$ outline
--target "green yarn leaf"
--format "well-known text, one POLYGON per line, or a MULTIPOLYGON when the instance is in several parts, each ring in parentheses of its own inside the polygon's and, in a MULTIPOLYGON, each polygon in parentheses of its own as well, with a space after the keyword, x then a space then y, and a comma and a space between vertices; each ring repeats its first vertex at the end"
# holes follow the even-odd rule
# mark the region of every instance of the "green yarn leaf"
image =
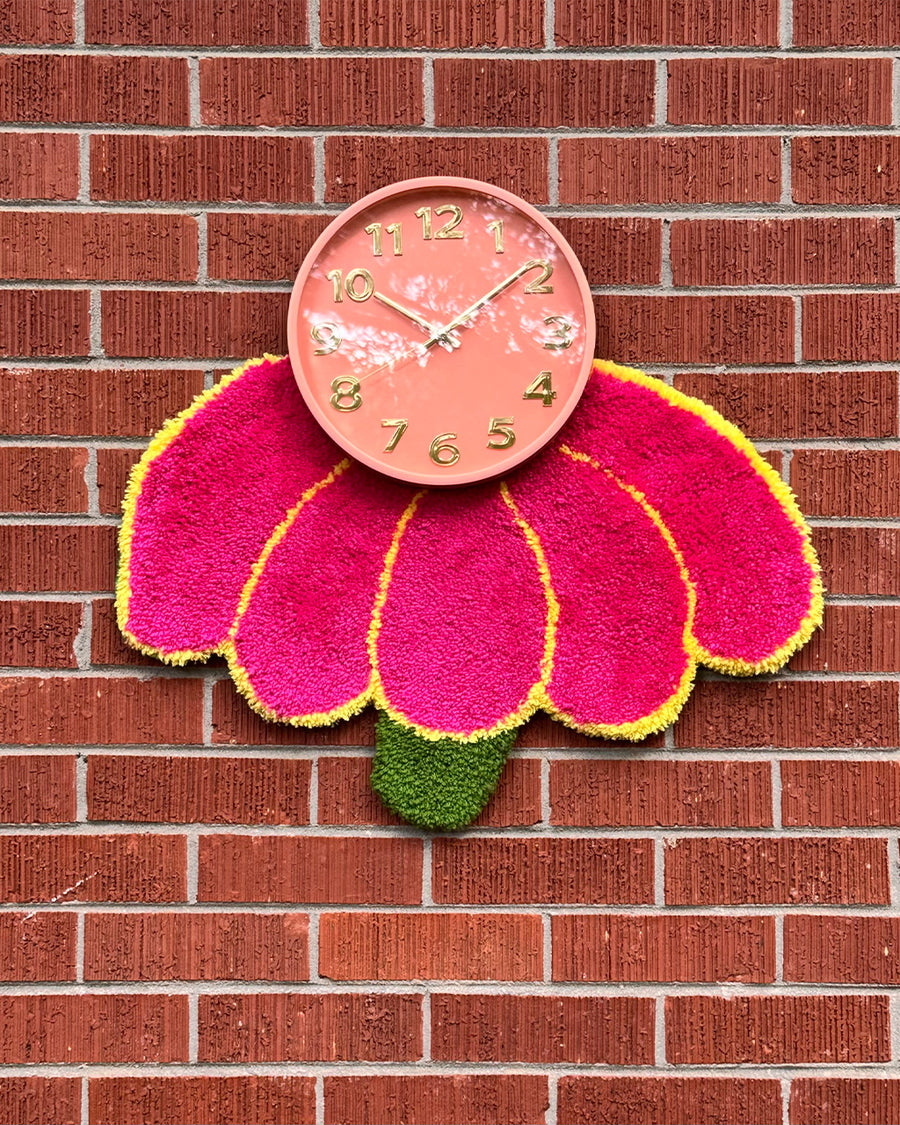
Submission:
POLYGON ((371 778, 372 787, 390 809, 407 821, 425 829, 448 830, 463 827, 477 816, 496 788, 509 751, 515 739, 515 728, 473 743, 447 738, 432 740, 421 737, 413 730, 379 713, 376 728, 376 749, 371 778))

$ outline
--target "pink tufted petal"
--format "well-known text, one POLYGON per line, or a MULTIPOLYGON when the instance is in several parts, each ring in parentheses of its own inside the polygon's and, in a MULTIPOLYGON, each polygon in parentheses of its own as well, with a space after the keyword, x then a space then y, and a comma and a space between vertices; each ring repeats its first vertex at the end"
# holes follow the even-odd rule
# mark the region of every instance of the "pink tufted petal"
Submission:
POLYGON ((509 482, 510 495, 541 541, 559 607, 552 675, 546 692, 560 718, 592 734, 639 738, 672 722, 693 682, 694 662, 689 650, 692 595, 678 556, 649 511, 610 474, 584 461, 573 461, 558 451, 544 456, 509 482))
POLYGON ((375 644, 381 703, 390 714, 435 735, 440 733, 464 738, 519 723, 537 706, 545 652, 548 599, 536 557, 515 515, 496 484, 474 488, 435 491, 423 494, 401 537, 390 574, 375 644))
POLYGON ((703 662, 732 673, 777 668, 806 639, 821 618, 821 592, 814 552, 809 544, 807 530, 789 490, 755 452, 741 433, 708 407, 639 372, 598 362, 581 402, 561 435, 563 444, 588 455, 644 494, 671 532, 683 556, 698 596, 694 628, 703 662))
POLYGON ((353 463, 297 507, 276 531, 256 572, 256 583, 245 593, 229 659, 235 680, 256 707, 272 718, 308 725, 332 722, 359 709, 368 699, 372 672, 367 641, 380 581, 395 529, 414 493, 353 463))
POLYGON ((255 361, 210 392, 157 436, 136 470, 129 487, 120 542, 122 557, 117 594, 120 625, 133 642, 167 659, 180 661, 216 650, 227 638, 241 592, 253 565, 275 527, 308 487, 327 475, 343 456, 312 418, 297 389, 288 359, 255 361))

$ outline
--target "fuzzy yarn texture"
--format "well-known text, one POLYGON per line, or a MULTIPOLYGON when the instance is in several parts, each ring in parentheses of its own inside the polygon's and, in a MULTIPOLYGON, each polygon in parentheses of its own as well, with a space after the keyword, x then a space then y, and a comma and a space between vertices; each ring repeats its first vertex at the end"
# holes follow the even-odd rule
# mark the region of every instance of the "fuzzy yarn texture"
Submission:
POLYGON ((598 361, 574 415, 544 451, 503 479, 467 488, 423 490, 390 480, 348 459, 315 422, 298 392, 288 358, 264 356, 238 368, 161 429, 132 473, 124 502, 117 594, 118 624, 130 644, 173 665, 221 654, 248 703, 267 719, 312 728, 348 718, 371 702, 380 710, 372 784, 389 806, 410 822, 432 829, 458 828, 476 816, 495 787, 516 729, 540 708, 577 730, 601 737, 640 739, 674 722, 691 689, 698 664, 739 675, 776 671, 821 622, 823 598, 816 555, 790 489, 737 429, 709 407, 636 370, 598 361))

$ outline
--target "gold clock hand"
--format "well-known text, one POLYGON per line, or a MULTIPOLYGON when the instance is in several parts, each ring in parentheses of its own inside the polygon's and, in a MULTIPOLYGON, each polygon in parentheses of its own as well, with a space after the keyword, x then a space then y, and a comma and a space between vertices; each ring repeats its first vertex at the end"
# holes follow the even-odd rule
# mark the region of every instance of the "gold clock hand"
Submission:
POLYGON ((470 318, 481 308, 513 284, 527 272, 534 268, 546 266, 546 262, 542 260, 529 260, 500 283, 441 328, 437 330, 427 342, 425 346, 430 346, 448 333, 459 327, 470 318))
POLYGON ((423 357, 430 348, 440 341, 441 337, 435 337, 428 341, 405 350, 374 369, 361 376, 357 380, 360 384, 385 369, 415 357, 423 357))
POLYGON ((430 334, 434 334, 437 327, 414 312, 407 309, 389 297, 377 291, 373 291, 372 297, 381 303, 393 309, 410 320, 427 330, 430 334))

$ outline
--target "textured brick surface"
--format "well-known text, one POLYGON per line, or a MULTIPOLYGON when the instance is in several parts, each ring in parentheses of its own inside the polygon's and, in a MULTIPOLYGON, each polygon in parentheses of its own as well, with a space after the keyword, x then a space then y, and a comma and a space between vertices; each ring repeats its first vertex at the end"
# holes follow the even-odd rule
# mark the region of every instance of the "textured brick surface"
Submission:
POLYGON ((20 289, 6 292, 0 323, 0 356, 83 356, 89 352, 89 326, 88 293, 80 290, 20 289))
POLYGON ((503 0, 485 5, 477 0, 322 0, 319 12, 321 41, 324 46, 428 48, 467 47, 534 48, 544 43, 543 0, 503 0))
POLYGON ((489 1125, 501 1121, 508 1125, 543 1125, 549 1101, 546 1077, 536 1074, 476 1074, 455 1076, 427 1075, 378 1075, 362 1077, 326 1076, 324 1080, 324 1120, 327 1125, 403 1125, 411 1120, 422 1125, 444 1125, 451 1121, 460 1125, 489 1125))
POLYGON ((266 281, 293 280, 307 252, 328 223, 330 216, 322 215, 255 214, 226 212, 212 212, 208 219, 208 268, 210 277, 231 280, 266 281))
POLYGON ((77 665, 73 645, 82 625, 84 607, 79 603, 44 601, 1 601, 0 606, 0 666, 71 668, 77 665))
POLYGON ((449 127, 520 128, 593 128, 650 124, 654 110, 655 67, 652 62, 640 60, 497 60, 449 58, 434 61, 435 124, 449 127))
POLYGON ((887 903, 890 899, 886 840, 874 838, 779 838, 681 839, 666 848, 665 871, 666 902, 675 905, 698 905, 752 903, 819 903, 826 904, 887 903))
POLYGON ((260 837, 237 835, 201 836, 200 844, 198 900, 203 901, 382 903, 412 904, 421 902, 421 841, 410 838, 291 837, 260 837))
POLYGON ((148 667, 159 667, 156 658, 145 655, 129 646, 118 628, 114 601, 110 598, 99 598, 92 601, 91 636, 91 661, 93 665, 142 665, 148 667))
POLYGON ((167 980, 307 980, 309 975, 308 940, 308 917, 304 914, 149 913, 135 914, 89 913, 85 919, 85 979, 144 981, 167 980))
POLYGON ((50 513, 83 512, 87 510, 88 502, 84 473, 88 458, 88 450, 75 447, 44 447, 10 446, 0 448, 0 510, 13 513, 43 512, 50 513))
POLYGON ((225 996, 201 996, 199 1008, 199 1060, 217 1062, 267 1062, 283 1060, 307 1060, 414 1061, 422 1056, 421 996, 412 994, 358 993, 311 995, 285 993, 225 996))
POLYGON ((843 203, 859 205, 897 203, 900 198, 900 134, 867 134, 858 136, 845 135, 798 137, 792 141, 792 194, 795 202, 812 204, 843 203))
MULTIPOLYGON (((900 595, 900 574, 895 563, 900 549, 900 536, 896 527, 830 526, 817 528, 814 533, 813 540, 819 555, 824 583, 827 589, 834 594, 861 595, 900 595)), ((894 685, 884 685, 888 689, 894 685)))
POLYGON ((891 60, 884 58, 795 57, 791 58, 709 58, 673 59, 668 66, 668 119, 672 124, 737 125, 889 125, 891 121, 891 60))
POLYGON ((666 998, 666 1060, 676 1064, 759 1063, 763 1064, 885 1062, 890 1056, 888 996, 839 995, 835 996, 752 996, 729 999, 710 996, 679 996, 666 998))
POLYGON ((78 1125, 81 1121, 81 1079, 73 1077, 32 1077, 8 1076, 0 1079, 0 1122, 4 1125, 43 1125, 51 1121, 60 1125, 78 1125))
POLYGON ((308 43, 307 4, 302 0, 243 0, 239 5, 227 0, 85 0, 85 34, 88 43, 186 46, 192 45, 230 46, 234 45, 297 46, 308 43))
POLYGON ((320 919, 319 973, 335 980, 421 980, 438 979, 538 981, 542 976, 543 927, 539 915, 465 914, 393 914, 367 913, 323 914, 320 919))
POLYGON ((432 892, 436 902, 484 903, 496 902, 576 902, 591 903, 652 901, 653 853, 651 841, 636 839, 517 839, 502 837, 494 839, 467 839, 437 838, 433 844, 432 892))
POLYGON ((822 294, 804 297, 803 338, 803 357, 812 360, 847 360, 857 362, 878 362, 885 359, 889 362, 896 357, 900 343, 900 293, 822 294))
POLYGON ((784 929, 785 980, 824 983, 893 985, 900 983, 900 917, 831 917, 819 915, 792 915, 785 918, 784 929))
POLYGON ((374 747, 374 711, 368 709, 349 721, 330 727, 303 729, 267 723, 257 714, 249 709, 230 681, 220 681, 213 686, 212 739, 214 744, 283 746, 295 745, 325 747, 374 747))
POLYGON ((315 1122, 315 1079, 311 1077, 242 1075, 238 1076, 172 1077, 140 1076, 91 1078, 89 1086, 90 1125, 144 1125, 151 1121, 163 1125, 181 1125, 188 1114, 195 1125, 310 1125, 315 1122))
POLYGON ((51 591, 105 590, 113 587, 115 575, 115 529, 108 526, 38 523, 26 525, 0 525, 0 586, 6 590, 26 592, 51 591))
POLYGON ((624 8, 612 0, 573 0, 556 8, 555 39, 557 46, 694 45, 706 47, 717 45, 776 45, 778 41, 778 6, 775 0, 762 0, 751 7, 729 0, 692 0, 688 3, 667 5, 649 0, 639 0, 624 8))
POLYGON ((564 760, 551 763, 550 782, 551 820, 557 824, 588 826, 696 825, 703 826, 758 826, 771 824, 771 781, 769 764, 761 762, 673 762, 620 759, 564 760))
POLYGON ((658 282, 661 274, 661 224, 659 220, 636 217, 597 216, 577 217, 560 216, 554 219, 554 224, 569 242, 592 285, 609 284, 653 284, 658 282))
POLYGON ((882 825, 900 825, 900 761, 868 761, 788 760, 781 763, 782 787, 782 816, 784 824, 793 826, 850 827, 864 827, 882 825))
POLYGON ((247 824, 308 824, 311 762, 302 759, 258 758, 148 757, 104 755, 89 758, 87 783, 89 819, 108 821, 191 822, 247 824))
POLYGON ((777 1080, 747 1078, 679 1077, 654 1078, 618 1077, 613 1078, 572 1075, 560 1077, 558 1100, 558 1120, 561 1125, 683 1125, 688 1121, 701 1125, 730 1125, 734 1122, 753 1122, 759 1125, 782 1125, 781 1086, 777 1080))
POLYGON ((0 151, 0 199, 42 199, 51 200, 74 199, 78 193, 80 181, 78 136, 69 133, 6 132, 0 151))
POLYGON ((0 822, 14 824, 37 823, 64 823, 76 820, 75 757, 68 755, 25 754, 0 756, 0 822))
POLYGON ((900 451, 801 450, 792 459, 791 484, 803 509, 808 515, 890 518, 900 515, 900 451))
POLYGON ((71 42, 74 37, 73 0, 44 0, 37 4, 32 0, 8 0, 0 19, 0 43, 7 44, 60 44, 71 42))
POLYGON ((791 661, 791 668, 799 670, 813 670, 895 672, 900 670, 900 607, 891 605, 864 606, 835 604, 828 607, 821 629, 816 631, 808 644, 791 661))
POLYGON ((900 1080, 886 1078, 810 1077, 796 1079, 791 1083, 790 1100, 790 1120, 793 1125, 827 1125, 834 1121, 883 1123, 883 1125, 898 1125, 900 1121, 900 1080))
POLYGON ((793 41, 798 46, 875 46, 896 44, 900 39, 900 11, 893 4, 870 4, 862 0, 834 0, 824 5, 814 0, 796 0, 793 10, 793 41))
POLYGON ((16 913, 3 913, 0 917, 0 981, 74 981, 76 977, 77 918, 74 913, 41 911, 26 914, 16 913))
POLYGON ((104 514, 120 515, 128 480, 131 470, 141 457, 143 450, 129 447, 124 449, 104 448, 97 450, 96 476, 100 511, 104 514))
POLYGON ((775 202, 780 196, 780 147, 777 137, 702 136, 698 137, 670 137, 582 138, 562 139, 559 144, 559 194, 561 203, 615 205, 641 203, 680 203, 775 202))
POLYGON ((762 917, 721 917, 677 915, 600 915, 560 914, 552 919, 552 979, 560 981, 723 981, 765 983, 775 979, 775 920, 762 917))

